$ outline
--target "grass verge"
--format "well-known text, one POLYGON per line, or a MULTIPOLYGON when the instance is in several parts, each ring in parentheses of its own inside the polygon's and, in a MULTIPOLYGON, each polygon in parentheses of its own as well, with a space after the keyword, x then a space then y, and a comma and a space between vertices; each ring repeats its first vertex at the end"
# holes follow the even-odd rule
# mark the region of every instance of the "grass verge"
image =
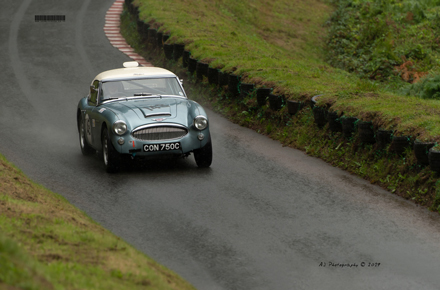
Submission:
MULTIPOLYGON (((165 10, 161 2, 150 0, 129 0, 139 11, 138 18, 164 34, 170 34, 167 43, 183 43, 190 52, 192 57, 222 71, 239 75, 243 82, 255 84, 259 87, 272 88, 274 94, 283 95, 286 99, 299 100, 306 100, 315 95, 324 95, 318 101, 349 115, 355 115, 362 109, 364 121, 372 121, 376 127, 395 130, 395 135, 403 135, 408 132, 416 139, 440 142, 440 107, 438 103, 412 96, 406 96, 388 92, 389 85, 366 79, 331 66, 324 60, 328 54, 324 50, 328 32, 325 24, 335 10, 330 1, 297 1, 294 6, 290 0, 267 1, 263 0, 239 2, 228 0, 219 1, 197 0, 170 0, 165 10), (367 100, 368 106, 354 102, 373 93, 379 98, 367 100), (403 102, 408 103, 404 110, 398 105, 403 102), (429 118, 420 118, 421 114, 426 116, 429 111, 429 118)), ((402 86, 407 83, 401 81, 402 86)))
POLYGON ((195 289, 177 275, 154 261, 96 223, 62 197, 29 180, 22 172, 10 164, 4 157, 0 156, 0 289, 195 289))
MULTIPOLYGON (((239 9, 227 1, 223 1, 214 9, 218 18, 214 18, 213 23, 203 22, 203 17, 195 19, 191 13, 204 14, 207 8, 206 2, 190 5, 177 0, 173 0, 172 9, 163 11, 148 0, 135 0, 134 5, 139 7, 139 17, 157 29, 171 35, 170 41, 187 43, 185 48, 191 50, 192 55, 215 66, 217 62, 228 62, 221 55, 225 53, 235 60, 236 65, 218 66, 225 71, 231 69, 242 73, 242 79, 260 86, 271 87, 291 99, 310 101, 312 94, 325 93, 318 101, 317 105, 324 106, 334 111, 343 112, 347 116, 355 116, 364 121, 372 121, 375 128, 392 129, 396 135, 410 136, 414 140, 440 140, 440 105, 435 101, 397 95, 391 93, 382 88, 378 83, 362 80, 343 71, 332 68, 320 60, 320 50, 311 46, 319 44, 320 26, 315 23, 309 27, 302 21, 284 26, 271 27, 269 30, 279 29, 278 34, 286 34, 291 27, 301 28, 311 38, 302 38, 303 43, 290 48, 274 38, 268 39, 264 38, 264 29, 257 29, 261 25, 249 20, 236 18, 232 21, 227 14, 239 9), (240 31, 255 31, 254 37, 266 39, 266 45, 278 46, 279 52, 292 53, 297 57, 286 57, 285 64, 294 74, 271 74, 272 70, 263 60, 251 69, 246 70, 246 60, 241 62, 244 56, 240 54, 240 44, 229 42, 224 52, 222 45, 209 45, 204 43, 205 39, 216 39, 218 44, 223 43, 226 30, 213 28, 228 22, 233 22, 234 28, 240 31), (300 80, 293 78, 294 85, 283 89, 279 88, 290 85, 281 78, 291 79, 295 75, 309 76, 321 68, 316 77, 305 77, 303 86, 296 85, 300 80), (268 73, 267 78, 263 82, 259 70, 268 73), (308 63, 307 68, 300 69, 302 63, 308 63), (327 77, 333 79, 328 83, 324 82, 327 77), (199 35, 202 26, 205 34, 199 35)), ((390 146, 379 148, 377 144, 372 145, 361 143, 358 133, 347 139, 342 134, 329 131, 328 124, 321 129, 315 124, 311 107, 307 106, 294 116, 288 115, 286 106, 278 111, 272 111, 269 105, 257 106, 255 93, 241 99, 230 95, 225 89, 208 83, 206 79, 199 81, 184 68, 181 61, 166 60, 162 49, 144 40, 137 30, 136 17, 124 10, 121 19, 121 32, 129 43, 140 54, 155 65, 168 68, 187 80, 185 88, 189 96, 229 118, 240 125, 248 127, 279 141, 284 145, 303 150, 308 154, 321 158, 330 163, 381 186, 396 194, 435 211, 440 211, 440 184, 436 175, 430 168, 418 165, 410 148, 401 155, 394 152, 390 146)), ((259 18, 261 13, 271 14, 273 20, 276 14, 282 19, 287 12, 271 9, 264 10, 265 1, 255 1, 248 5, 257 7, 253 18, 259 18)), ((303 3, 302 8, 312 14, 313 9, 324 3, 303 3)), ((259 42, 255 41, 250 51, 257 51, 259 42)), ((330 9, 324 9, 323 15, 329 15, 330 9)), ((273 6, 282 6, 283 0, 273 6)), ((321 21, 326 18, 322 16, 317 21, 321 21)))

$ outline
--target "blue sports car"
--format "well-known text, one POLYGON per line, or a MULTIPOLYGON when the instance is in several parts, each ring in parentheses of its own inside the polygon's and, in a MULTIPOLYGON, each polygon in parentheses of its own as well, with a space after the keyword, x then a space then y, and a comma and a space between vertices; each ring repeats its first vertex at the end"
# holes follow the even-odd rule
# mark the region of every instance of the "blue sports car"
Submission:
POLYGON ((187 98, 181 82, 176 75, 165 69, 154 67, 140 67, 137 62, 125 62, 123 68, 115 69, 103 72, 97 75, 91 83, 88 96, 80 99, 77 110, 77 123, 81 150, 84 155, 100 152, 107 172, 115 172, 120 168, 121 157, 139 158, 169 156, 188 156, 192 152, 198 167, 210 167, 212 160, 212 146, 208 119, 205 111, 199 104, 187 98))

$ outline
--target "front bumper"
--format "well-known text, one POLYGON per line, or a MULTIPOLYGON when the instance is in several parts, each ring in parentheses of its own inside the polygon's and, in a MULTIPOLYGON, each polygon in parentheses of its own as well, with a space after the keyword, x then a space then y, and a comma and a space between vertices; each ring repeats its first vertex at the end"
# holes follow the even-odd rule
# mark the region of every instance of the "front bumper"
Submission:
POLYGON ((210 138, 210 133, 209 127, 201 131, 191 128, 188 133, 184 137, 170 140, 146 141, 139 140, 135 138, 129 133, 127 133, 122 136, 112 135, 112 143, 115 149, 121 154, 128 154, 134 156, 148 156, 171 155, 187 154, 195 150, 203 147, 209 142, 210 138), (180 148, 176 150, 158 151, 143 152, 144 145, 152 145, 168 143, 175 143, 180 142, 180 148), (124 138, 124 144, 120 145, 117 141, 121 138, 124 138), (202 133, 204 137, 203 140, 199 140, 199 134, 202 133))

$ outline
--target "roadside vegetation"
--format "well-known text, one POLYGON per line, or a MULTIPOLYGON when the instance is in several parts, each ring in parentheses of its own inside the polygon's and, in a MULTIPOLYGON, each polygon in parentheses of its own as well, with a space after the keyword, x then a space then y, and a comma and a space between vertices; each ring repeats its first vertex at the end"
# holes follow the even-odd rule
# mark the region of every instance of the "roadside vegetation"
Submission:
POLYGON ((355 1, 341 0, 333 0, 336 8, 324 25, 328 30, 324 45, 325 53, 325 59, 334 67, 341 68, 358 76, 363 80, 372 80, 377 89, 369 89, 379 93, 377 100, 356 98, 356 100, 341 101, 341 94, 338 94, 338 104, 334 108, 347 111, 356 116, 366 113, 380 114, 384 112, 391 121, 387 126, 392 129, 398 130, 400 134, 408 134, 419 140, 428 141, 439 141, 438 120, 437 116, 440 94, 440 1, 436 0, 395 0, 391 1, 375 0, 359 0, 355 1), (347 106, 353 107, 352 111, 347 106))
POLYGON ((188 1, 172 0, 165 10, 161 2, 147 0, 134 0, 134 5, 140 8, 139 18, 148 23, 159 31, 170 34, 169 43, 183 43, 193 58, 203 61, 224 72, 232 72, 241 76, 243 81, 274 89, 275 93, 282 93, 293 98, 303 95, 310 96, 326 91, 335 93, 342 90, 356 90, 356 78, 327 64, 322 58, 322 42, 327 33, 322 25, 328 18, 333 8, 317 0, 297 1, 294 6, 290 0, 265 1, 264 0, 236 2, 231 0, 217 1, 194 0, 188 1))
POLYGON ((155 262, 92 220, 60 196, 32 182, 21 172, 0 155, 0 289, 169 289, 194 289, 191 285, 169 270, 155 262))
POLYGON ((411 130, 411 136, 440 141, 440 104, 417 98, 437 90, 436 79, 440 58, 438 54, 438 30, 433 23, 437 16, 437 1, 431 0, 420 1, 346 0, 322 1, 297 1, 294 6, 287 0, 269 2, 261 0, 249 2, 193 0, 189 1, 171 0, 166 10, 161 3, 153 0, 133 0, 133 5, 139 7, 139 19, 170 36, 166 43, 183 43, 193 57, 225 72, 233 72, 241 77, 242 82, 255 84, 259 87, 272 88, 274 94, 282 94, 288 99, 308 100, 315 95, 325 94, 319 102, 333 105, 347 115, 357 113, 351 111, 351 99, 373 92, 381 96, 376 100, 370 100, 372 107, 363 111, 379 116, 372 121, 379 126, 399 131, 411 130), (394 105, 409 98, 414 97, 420 106, 408 107, 404 112, 394 105), (424 76, 427 84, 422 87, 410 84, 424 76), (426 114, 425 106, 432 109, 428 120, 415 117, 426 114), (403 14, 414 16, 412 21, 401 19, 403 14), (393 19, 398 22, 388 23, 393 19))
POLYGON ((235 122, 278 140, 284 145, 294 147, 362 177, 416 203, 435 211, 440 211, 440 182, 429 166, 418 165, 410 146, 398 155, 391 147, 379 148, 377 144, 366 144, 361 142, 357 133, 350 138, 344 137, 342 133, 329 130, 328 124, 321 128, 316 125, 310 103, 313 96, 320 95, 315 105, 337 113, 341 118, 353 116, 363 121, 371 121, 374 129, 392 130, 394 136, 406 136, 413 141, 437 143, 440 139, 440 104, 436 99, 438 63, 437 58, 437 35, 432 22, 436 17, 437 1, 383 1, 379 0, 337 1, 297 1, 293 6, 289 0, 240 2, 232 1, 170 0, 166 9, 154 0, 126 1, 138 9, 138 18, 124 10, 122 17, 122 32, 128 43, 155 65, 169 68, 187 80, 185 88, 191 97, 221 113, 235 122), (164 56, 163 49, 145 39, 136 23, 137 19, 169 37, 165 43, 181 43, 191 53, 191 57, 206 63, 222 72, 233 73, 241 77, 241 82, 254 84, 258 88, 271 88, 273 94, 282 95, 288 100, 298 100, 306 104, 296 115, 289 115, 284 103, 281 110, 272 110, 269 105, 258 106, 255 91, 243 98, 231 95, 226 88, 210 84, 206 78, 199 80, 182 66, 182 60, 169 60, 164 56), (368 34, 374 24, 381 28, 380 32, 368 34))
MULTIPOLYGON (((402 87, 401 81, 409 83, 415 83, 428 74, 437 75, 440 67, 440 1, 436 0, 396 0, 392 1, 374 0, 359 0, 355 1, 341 0, 335 0, 336 9, 326 23, 329 32, 326 38, 327 61, 333 66, 355 73, 363 78, 377 80, 402 87)), ((440 99, 440 95, 429 94, 423 97, 428 98, 436 98, 440 99)), ((406 91, 409 86, 405 86, 406 91)))

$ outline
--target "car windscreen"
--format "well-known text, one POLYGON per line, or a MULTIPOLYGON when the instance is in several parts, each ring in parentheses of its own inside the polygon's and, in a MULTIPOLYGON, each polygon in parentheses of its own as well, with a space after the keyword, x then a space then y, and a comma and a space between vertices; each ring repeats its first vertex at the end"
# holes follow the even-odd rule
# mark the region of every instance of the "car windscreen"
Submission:
POLYGON ((129 97, 133 96, 136 94, 167 95, 185 96, 176 78, 145 78, 143 79, 124 80, 116 81, 111 81, 103 82, 102 86, 102 90, 103 100, 112 98, 129 97))

